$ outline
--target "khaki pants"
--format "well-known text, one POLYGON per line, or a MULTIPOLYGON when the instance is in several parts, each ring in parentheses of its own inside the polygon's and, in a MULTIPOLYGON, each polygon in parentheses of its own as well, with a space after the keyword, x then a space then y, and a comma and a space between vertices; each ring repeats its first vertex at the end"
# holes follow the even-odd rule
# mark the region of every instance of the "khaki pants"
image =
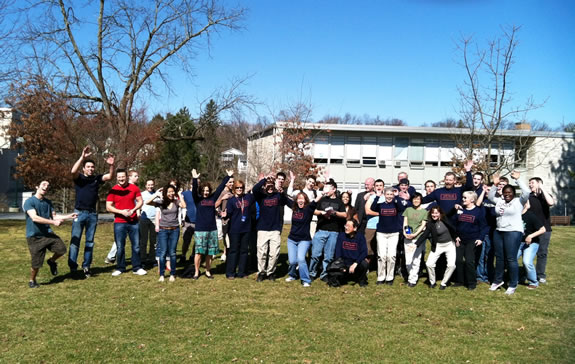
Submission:
POLYGON ((265 273, 268 275, 272 275, 275 271, 278 258, 279 258, 281 242, 281 231, 258 231, 257 236, 257 249, 258 271, 260 273, 265 273))
POLYGON ((455 270, 456 252, 455 244, 452 241, 447 243, 439 243, 436 245, 435 252, 430 252, 426 263, 429 277, 429 281, 431 285, 436 284, 435 266, 437 261, 441 254, 445 254, 447 261, 447 266, 441 285, 446 285, 454 271, 455 270))
POLYGON ((393 281, 394 277, 397 246, 399 237, 399 232, 393 233, 383 233, 377 232, 377 253, 378 257, 377 280, 378 282, 385 281, 393 281))

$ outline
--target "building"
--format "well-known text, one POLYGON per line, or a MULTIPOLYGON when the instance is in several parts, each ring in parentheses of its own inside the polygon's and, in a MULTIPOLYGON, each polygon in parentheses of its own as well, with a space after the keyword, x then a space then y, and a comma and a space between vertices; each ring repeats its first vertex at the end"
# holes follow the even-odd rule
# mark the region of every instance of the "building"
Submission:
POLYGON ((19 119, 19 115, 9 108, 0 108, 0 211, 19 211, 19 207, 22 206, 22 199, 23 185, 20 180, 13 179, 13 176, 15 171, 16 161, 19 151, 12 149, 13 142, 7 133, 11 123, 19 119))
POLYGON ((231 148, 226 150, 221 153, 221 160, 223 164, 232 165, 234 169, 236 169, 240 173, 245 173, 247 166, 247 160, 245 154, 239 150, 234 148, 231 148))
MULTIPOLYGON (((397 174, 401 171, 407 172, 412 185, 420 192, 426 180, 441 181, 445 173, 452 170, 454 157, 463 157, 463 152, 456 147, 456 139, 470 133, 468 129, 366 125, 320 124, 310 123, 298 126, 312 130, 312 136, 308 142, 312 145, 308 152, 313 158, 314 162, 328 170, 330 177, 336 181, 340 190, 351 190, 354 194, 362 190, 364 180, 369 177, 381 178, 389 185, 397 183, 397 174)), ((522 123, 516 130, 499 130, 500 141, 497 147, 492 146, 491 162, 496 164, 505 159, 512 162, 515 157, 517 161, 512 167, 522 172, 522 178, 525 182, 533 176, 541 177, 557 200, 553 213, 559 215, 572 215, 574 210, 575 192, 575 185, 570 173, 575 165, 575 149, 573 133, 531 131, 522 123), (523 153, 520 159, 518 153, 523 153)), ((287 123, 278 123, 250 136, 248 140, 248 180, 253 182, 257 173, 270 171, 274 162, 280 159, 278 144, 283 130, 291 126, 287 123)), ((486 150, 480 151, 487 155, 486 150)))

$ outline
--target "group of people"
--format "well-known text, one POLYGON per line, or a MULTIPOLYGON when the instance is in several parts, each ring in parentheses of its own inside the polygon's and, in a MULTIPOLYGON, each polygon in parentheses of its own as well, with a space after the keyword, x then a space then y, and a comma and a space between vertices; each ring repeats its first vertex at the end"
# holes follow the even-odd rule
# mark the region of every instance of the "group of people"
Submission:
POLYGON ((66 254, 66 246, 50 227, 68 219, 73 219, 68 261, 71 273, 79 271, 78 259, 81 237, 85 235, 84 259, 80 271, 90 278, 95 233, 98 222, 97 206, 99 186, 115 177, 117 182, 110 190, 106 199, 106 210, 114 214, 114 244, 105 262, 117 265, 111 276, 119 276, 126 272, 125 240, 130 237, 132 272, 137 275, 147 275, 145 268, 158 265, 159 281, 164 281, 167 271, 171 282, 175 280, 178 238, 183 235, 181 262, 186 263, 189 249, 193 250, 189 266, 190 278, 197 279, 202 275, 212 280, 212 259, 220 252, 219 241, 223 239, 227 279, 246 278, 252 266, 257 272, 257 282, 275 280, 286 206, 292 210, 290 229, 287 240, 289 267, 286 282, 300 281, 303 287, 309 287, 316 278, 335 286, 354 281, 360 286, 368 285, 367 273, 371 268, 377 271, 377 285, 393 285, 396 275, 401 274, 409 287, 415 287, 421 277, 427 242, 431 242, 425 266, 430 288, 437 287, 437 262, 445 255, 446 265, 439 287, 442 291, 449 286, 464 286, 473 291, 479 283, 491 283, 490 290, 497 290, 504 284, 505 268, 508 273, 507 294, 513 294, 519 282, 527 280, 527 288, 532 289, 546 282, 545 267, 551 232, 549 211, 555 200, 544 189, 540 178, 531 178, 527 187, 514 170, 510 176, 522 190, 519 197, 506 177, 492 176, 493 186, 485 185, 482 172, 472 172, 473 162, 465 162, 466 185, 458 185, 457 177, 452 171, 445 174, 442 187, 438 188, 433 180, 426 181, 424 195, 411 186, 406 172, 399 173, 397 185, 386 187, 383 180, 371 178, 365 180, 365 190, 357 195, 353 205, 351 191, 340 192, 332 178, 318 186, 315 176, 306 176, 304 188, 294 191, 295 176, 290 171, 289 186, 285 187, 287 176, 284 172, 263 176, 249 191, 242 180, 234 179, 231 169, 215 190, 193 169, 191 185, 182 188, 176 180, 156 190, 154 180, 146 180, 144 192, 137 187, 138 172, 115 168, 113 155, 106 159, 109 169, 106 174, 96 174, 90 150, 87 146, 71 170, 76 192, 75 213, 63 216, 55 215, 51 202, 45 198, 50 183, 44 180, 37 186, 35 194, 25 202, 26 232, 32 263, 29 287, 38 287, 36 277, 48 249, 54 253, 47 261, 52 274, 58 274, 56 259, 66 254), (525 274, 519 274, 518 259, 522 254, 525 274), (199 272, 203 259, 206 271, 199 272))

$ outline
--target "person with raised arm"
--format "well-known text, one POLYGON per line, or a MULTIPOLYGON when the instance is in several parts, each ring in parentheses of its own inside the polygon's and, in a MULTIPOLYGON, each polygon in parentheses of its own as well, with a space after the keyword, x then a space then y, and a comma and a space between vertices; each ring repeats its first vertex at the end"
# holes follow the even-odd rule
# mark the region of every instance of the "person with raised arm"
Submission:
POLYGON ((142 268, 140 257, 139 234, 139 221, 137 212, 143 204, 143 200, 139 188, 134 184, 128 182, 127 173, 125 169, 118 169, 116 173, 117 183, 110 191, 106 200, 106 210, 115 214, 114 225, 114 234, 116 250, 116 269, 111 276, 118 276, 124 273, 126 269, 125 244, 127 236, 129 236, 132 250, 131 261, 133 273, 137 275, 144 275, 148 273, 142 268))
POLYGON ((170 260, 170 275, 169 282, 175 281, 176 263, 176 251, 179 238, 181 222, 181 217, 180 210, 186 208, 185 201, 175 186, 170 184, 155 192, 146 202, 146 205, 155 206, 157 209, 154 223, 157 234, 157 249, 159 260, 159 281, 163 283, 166 266, 166 257, 169 256, 170 260))
POLYGON ((76 196, 74 211, 77 215, 72 225, 68 264, 71 272, 75 273, 78 268, 77 258, 79 253, 82 234, 85 230, 85 239, 84 256, 82 266, 83 272, 86 278, 91 276, 90 266, 93 258, 94 238, 98 222, 98 216, 97 205, 99 194, 99 187, 106 182, 113 178, 115 169, 113 155, 107 156, 106 163, 110 166, 107 174, 95 174, 95 161, 89 158, 92 154, 89 145, 83 148, 81 155, 72 167, 71 173, 75 188, 76 196))
MULTIPOLYGON (((504 186, 502 190, 502 197, 496 197, 496 188, 491 188, 488 198, 496 204, 495 208, 497 223, 497 227, 494 233, 493 241, 496 260, 495 273, 494 281, 490 287, 490 291, 495 291, 504 284, 504 278, 505 266, 507 266, 509 277, 509 284, 505 293, 508 295, 514 294, 518 284, 518 265, 517 258, 524 230, 522 215, 523 208, 529 199, 530 191, 528 187, 520 180, 520 173, 514 170, 511 174, 511 178, 515 180, 521 191, 520 197, 516 198, 515 188, 509 184, 504 186)), ((499 185, 499 175, 495 174, 492 178, 494 186, 499 185)))
POLYGON ((210 273, 212 257, 219 253, 219 249, 218 234, 216 222, 216 213, 215 204, 217 199, 225 188, 227 182, 233 176, 234 170, 226 170, 227 175, 214 192, 211 185, 205 181, 198 187, 198 179, 200 175, 194 168, 192 171, 192 191, 196 208, 196 227, 194 235, 196 246, 194 261, 195 269, 195 273, 193 279, 197 280, 200 275, 200 267, 202 255, 204 255, 206 267, 205 276, 209 279, 213 279, 213 275, 210 273))
POLYGON ((39 270, 42 266, 45 258, 46 250, 53 252, 53 256, 47 260, 52 275, 57 275, 58 273, 56 260, 66 254, 66 247, 62 240, 51 229, 50 225, 60 226, 63 220, 76 219, 78 215, 75 213, 61 216, 55 214, 52 203, 45 196, 49 188, 49 182, 44 180, 39 183, 33 196, 27 199, 23 205, 23 209, 26 214, 26 238, 31 257, 31 267, 29 285, 30 288, 38 288, 39 286, 36 280, 39 270))

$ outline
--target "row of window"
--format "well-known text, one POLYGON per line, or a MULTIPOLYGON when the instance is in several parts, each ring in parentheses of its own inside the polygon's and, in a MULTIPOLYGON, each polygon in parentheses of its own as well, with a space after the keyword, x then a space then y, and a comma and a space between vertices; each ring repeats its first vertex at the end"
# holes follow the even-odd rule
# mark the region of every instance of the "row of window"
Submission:
MULTIPOLYGON (((313 154, 315 164, 341 164, 345 162, 347 166, 400 167, 422 168, 426 165, 433 166, 451 166, 453 155, 459 158, 463 157, 462 151, 457 148, 455 142, 451 140, 445 140, 403 137, 375 137, 335 136, 319 135, 314 140, 313 148, 309 152, 313 154)), ((515 146, 511 143, 504 144, 499 148, 492 148, 492 163, 499 161, 499 155, 513 155, 515 146)))

